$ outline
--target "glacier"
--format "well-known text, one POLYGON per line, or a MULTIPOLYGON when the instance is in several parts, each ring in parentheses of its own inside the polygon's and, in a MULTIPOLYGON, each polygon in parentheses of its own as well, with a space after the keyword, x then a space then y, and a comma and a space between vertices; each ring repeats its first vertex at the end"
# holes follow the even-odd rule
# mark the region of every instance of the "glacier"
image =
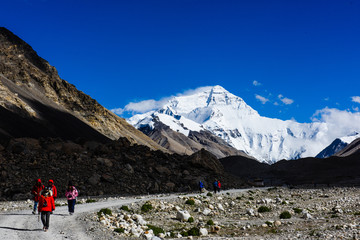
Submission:
POLYGON ((258 112, 245 103, 243 99, 229 92, 221 86, 216 86, 202 87, 191 93, 184 95, 174 96, 164 103, 158 110, 132 116, 127 121, 137 128, 147 126, 154 127, 153 123, 155 118, 171 128, 173 130, 181 133, 187 136, 190 130, 194 131, 207 130, 226 141, 230 145, 263 162, 269 163, 273 163, 283 159, 296 159, 306 157, 312 157, 316 155, 334 140, 328 125, 324 122, 299 123, 293 120, 282 120, 260 116, 258 112))

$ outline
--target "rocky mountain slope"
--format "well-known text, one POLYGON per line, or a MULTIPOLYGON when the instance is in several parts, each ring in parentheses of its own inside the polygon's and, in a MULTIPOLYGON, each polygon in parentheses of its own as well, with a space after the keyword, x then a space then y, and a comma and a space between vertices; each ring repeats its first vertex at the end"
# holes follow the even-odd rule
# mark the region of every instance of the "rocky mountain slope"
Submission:
MULTIPOLYGON (((291 120, 285 121, 263 117, 256 111, 246 104, 244 100, 232 94, 220 86, 213 86, 200 88, 190 93, 176 96, 171 98, 157 110, 134 116, 127 120, 138 129, 148 128, 154 130, 158 125, 154 124, 160 121, 171 129, 188 137, 194 132, 206 131, 221 139, 229 145, 261 161, 269 163, 273 163, 282 159, 297 159, 303 157, 312 157, 316 155, 332 142, 335 138, 329 127, 324 122, 300 123, 291 120)), ((350 131, 357 131, 357 128, 350 131)))
POLYGON ((359 154, 360 152, 360 138, 357 138, 341 150, 338 152, 334 154, 334 156, 345 157, 356 154, 359 154))
POLYGON ((181 154, 185 154, 189 155, 194 153, 202 149, 204 149, 210 152, 219 158, 235 155, 247 156, 245 153, 234 148, 222 139, 214 135, 210 132, 206 130, 194 131, 189 131, 188 137, 177 131, 172 130, 170 127, 158 120, 154 116, 154 127, 150 129, 149 125, 144 125, 138 129, 143 132, 161 146, 167 149, 171 152, 181 154))
POLYGON ((340 151, 352 142, 359 137, 359 133, 355 133, 345 137, 335 139, 332 143, 317 155, 314 157, 319 158, 324 158, 329 157, 339 152, 340 151))
POLYGON ((101 106, 98 102, 82 92, 77 90, 75 86, 60 78, 55 68, 50 65, 47 61, 38 56, 36 52, 25 42, 5 28, 0 27, 0 110, 1 114, 0 123, 0 139, 8 139, 14 137, 61 137, 65 139, 75 139, 80 137, 104 142, 110 139, 115 140, 121 137, 126 137, 133 143, 143 144, 153 149, 163 149, 148 137, 135 129, 124 120, 101 106))

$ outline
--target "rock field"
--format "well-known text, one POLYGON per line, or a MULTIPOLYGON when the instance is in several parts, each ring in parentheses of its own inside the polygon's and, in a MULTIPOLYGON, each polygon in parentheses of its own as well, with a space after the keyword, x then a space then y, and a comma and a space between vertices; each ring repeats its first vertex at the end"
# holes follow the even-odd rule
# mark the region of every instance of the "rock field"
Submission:
MULTIPOLYGON (((215 194, 211 192, 207 192, 200 194, 183 194, 168 200, 160 200, 155 198, 149 201, 141 201, 96 212, 79 215, 78 219, 85 225, 89 235, 98 239, 107 239, 111 238, 124 239, 171 239, 175 238, 204 239, 360 239, 360 188, 292 189, 280 187, 278 188, 256 189, 240 192, 231 190, 215 194)), ((19 209, 29 209, 30 201, 23 201, 19 202, 0 202, 0 211, 11 211, 19 209)), ((106 201, 106 199, 99 199, 95 201, 106 201)), ((86 204, 85 199, 80 200, 86 204)))
POLYGON ((220 194, 209 193, 181 195, 177 198, 169 201, 156 200, 131 204, 120 209, 112 209, 112 215, 100 214, 94 214, 91 218, 110 231, 114 231, 114 235, 123 238, 129 237, 151 239, 156 235, 161 238, 197 238, 198 233, 202 239, 315 239, 358 239, 360 235, 360 189, 356 188, 301 189, 275 188, 251 190, 243 193, 228 192, 220 194), (148 211, 144 210, 144 205, 153 206, 148 211))

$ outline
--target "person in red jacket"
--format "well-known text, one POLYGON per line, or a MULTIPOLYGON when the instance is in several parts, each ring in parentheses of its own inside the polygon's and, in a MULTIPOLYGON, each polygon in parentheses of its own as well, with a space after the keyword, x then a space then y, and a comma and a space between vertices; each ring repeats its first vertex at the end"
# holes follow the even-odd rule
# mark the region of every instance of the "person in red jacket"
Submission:
POLYGON ((41 220, 43 224, 43 229, 45 232, 49 229, 50 217, 50 213, 55 210, 55 206, 54 199, 51 195, 50 190, 47 188, 45 188, 42 192, 39 202, 38 212, 41 213, 41 220))
POLYGON ((31 191, 31 192, 33 196, 34 203, 34 207, 32 213, 35 214, 36 214, 37 207, 39 202, 39 200, 41 196, 40 192, 44 189, 44 185, 42 184, 41 179, 37 179, 37 180, 31 191))

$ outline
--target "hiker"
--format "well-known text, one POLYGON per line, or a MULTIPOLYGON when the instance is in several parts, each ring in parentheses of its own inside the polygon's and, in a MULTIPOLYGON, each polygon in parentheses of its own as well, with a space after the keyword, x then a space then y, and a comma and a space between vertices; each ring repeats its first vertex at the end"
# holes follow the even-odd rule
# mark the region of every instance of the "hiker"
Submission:
POLYGON ((202 181, 200 179, 199 183, 199 187, 200 193, 202 193, 204 188, 204 185, 202 181))
POLYGON ((71 181, 69 181, 67 190, 66 191, 65 195, 68 201, 68 210, 70 215, 72 215, 74 213, 74 209, 76 202, 76 197, 78 196, 78 192, 76 188, 73 185, 71 181))
POLYGON ((216 179, 214 183, 213 182, 214 193, 216 193, 218 189, 218 182, 216 179))
MULTIPOLYGON (((57 198, 57 190, 54 184, 54 182, 51 178, 48 182, 48 186, 47 187, 51 190, 52 194, 51 196, 53 197, 55 203, 55 199, 57 198)), ((52 215, 52 212, 51 213, 52 215)))
POLYGON ((41 191, 44 189, 44 185, 42 184, 41 179, 37 179, 37 180, 31 191, 32 195, 33 195, 34 205, 32 213, 35 214, 36 214, 36 212, 39 201, 41 195, 41 191))
POLYGON ((51 195, 51 191, 49 188, 45 188, 46 189, 42 190, 42 193, 39 200, 39 204, 38 211, 41 215, 41 220, 43 224, 43 229, 45 232, 49 229, 50 217, 51 212, 52 212, 55 210, 55 206, 54 199, 51 195))
POLYGON ((220 192, 221 186, 221 184, 219 180, 217 180, 217 188, 218 192, 220 192))

